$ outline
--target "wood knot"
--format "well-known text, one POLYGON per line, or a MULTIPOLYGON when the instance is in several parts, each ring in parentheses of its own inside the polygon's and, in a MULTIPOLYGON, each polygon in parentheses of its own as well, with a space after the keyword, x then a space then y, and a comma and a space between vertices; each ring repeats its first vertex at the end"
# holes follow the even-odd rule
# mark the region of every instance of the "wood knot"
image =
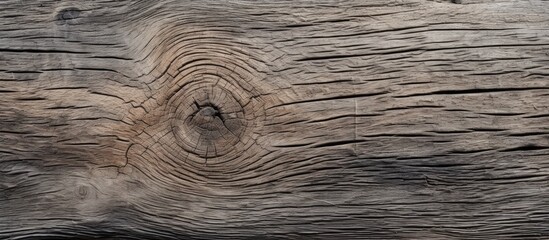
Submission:
POLYGON ((196 108, 196 114, 193 115, 192 118, 196 123, 198 125, 202 127, 206 127, 208 129, 213 130, 216 126, 221 126, 224 121, 222 114, 221 116, 221 111, 219 108, 208 102, 207 105, 203 106, 199 105, 196 101, 195 104, 196 108), (210 127, 207 126, 212 126, 210 127))
POLYGON ((90 188, 88 186, 84 185, 79 185, 76 190, 76 194, 78 199, 83 200, 87 198, 90 193, 90 188))
POLYGON ((212 159, 235 153, 243 150, 243 144, 248 141, 247 135, 250 128, 254 125, 253 121, 252 110, 247 105, 250 101, 247 92, 227 82, 219 84, 220 79, 206 79, 192 83, 186 84, 183 89, 179 90, 180 94, 175 101, 174 116, 171 122, 172 128, 179 145, 189 153, 204 159, 212 159))
POLYGON ((75 7, 70 7, 61 10, 57 12, 55 19, 57 23, 58 24, 62 25, 67 24, 73 24, 77 23, 77 19, 81 17, 81 15, 82 11, 79 9, 75 7))
POLYGON ((266 111, 276 98, 272 94, 273 86, 265 79, 268 66, 262 57, 271 56, 258 49, 249 47, 254 43, 243 43, 240 38, 232 38, 216 31, 205 30, 188 32, 175 27, 172 31, 161 32, 147 47, 154 47, 148 55, 143 57, 150 59, 144 66, 151 69, 150 74, 141 76, 150 84, 152 98, 143 106, 149 106, 145 112, 134 116, 140 118, 132 129, 140 134, 134 138, 137 144, 143 146, 143 152, 135 159, 143 159, 145 165, 149 163, 149 155, 161 160, 165 168, 182 167, 190 167, 220 173, 246 166, 252 161, 259 160, 262 153, 266 151, 261 140, 262 127, 265 123, 266 111), (223 169, 218 172, 213 169, 223 169), (153 63, 154 67, 147 64, 153 63))

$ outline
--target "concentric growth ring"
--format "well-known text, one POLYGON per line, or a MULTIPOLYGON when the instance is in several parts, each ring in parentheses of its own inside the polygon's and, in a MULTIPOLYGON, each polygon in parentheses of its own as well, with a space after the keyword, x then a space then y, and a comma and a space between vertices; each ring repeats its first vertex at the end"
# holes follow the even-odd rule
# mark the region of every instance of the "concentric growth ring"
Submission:
POLYGON ((256 97, 257 93, 255 88, 247 82, 252 78, 244 72, 235 72, 235 68, 231 69, 223 66, 209 64, 189 69, 188 73, 184 71, 179 75, 183 76, 175 95, 170 99, 170 106, 174 106, 172 110, 171 127, 178 145, 188 153, 186 158, 205 163, 213 164, 230 160, 240 157, 255 144, 253 129, 261 118, 262 109, 256 97))

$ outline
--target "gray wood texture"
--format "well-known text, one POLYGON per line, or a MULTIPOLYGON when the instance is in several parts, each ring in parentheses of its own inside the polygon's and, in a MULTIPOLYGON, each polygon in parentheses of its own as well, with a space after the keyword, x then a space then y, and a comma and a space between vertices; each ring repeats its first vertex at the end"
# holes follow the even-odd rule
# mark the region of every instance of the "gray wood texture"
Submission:
POLYGON ((48 1, 0 1, 0 239, 88 239, 93 238, 158 239, 549 239, 549 0, 470 0, 440 1, 408 0, 380 1, 48 1))

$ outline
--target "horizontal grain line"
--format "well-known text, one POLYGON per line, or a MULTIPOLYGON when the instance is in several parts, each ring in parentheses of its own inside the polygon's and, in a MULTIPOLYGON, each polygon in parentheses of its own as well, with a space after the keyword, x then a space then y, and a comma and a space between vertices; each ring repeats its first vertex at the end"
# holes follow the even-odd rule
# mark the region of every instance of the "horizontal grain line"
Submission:
POLYGON ((34 132, 28 131, 16 131, 4 130, 0 130, 0 133, 9 134, 30 134, 34 132))
POLYGON ((355 37, 356 36, 364 36, 372 34, 383 33, 399 31, 413 29, 429 27, 426 25, 422 25, 420 26, 414 26, 398 28, 387 29, 370 31, 366 32, 362 32, 347 34, 332 35, 316 36, 312 36, 305 38, 308 39, 331 38, 355 37))
POLYGON ((367 97, 381 95, 389 93, 388 91, 385 91, 381 92, 376 92, 372 93, 358 94, 346 95, 330 97, 313 99, 304 100, 286 103, 281 104, 273 106, 268 108, 269 109, 277 107, 291 105, 303 103, 307 103, 323 101, 328 101, 344 99, 350 99, 354 98, 367 97))
POLYGON ((345 115, 340 115, 326 118, 320 119, 310 120, 306 122, 309 123, 316 123, 329 121, 342 118, 354 117, 352 118, 361 117, 369 117, 380 116, 384 114, 347 114, 345 115))
POLYGON ((296 143, 294 144, 287 144, 273 145, 273 147, 286 148, 300 147, 305 146, 311 145, 313 143, 296 143))
POLYGON ((79 70, 96 71, 104 71, 117 73, 121 74, 121 73, 117 71, 112 69, 102 68, 75 68, 75 70, 79 70))
POLYGON ((525 118, 540 118, 549 117, 549 113, 545 114, 539 114, 522 117, 525 118))
POLYGON ((402 98, 419 96, 438 95, 456 95, 479 94, 484 93, 505 92, 520 91, 541 90, 545 90, 549 89, 549 87, 531 87, 527 88, 484 88, 470 89, 448 90, 442 90, 423 93, 418 93, 403 95, 393 96, 396 98, 402 98))
POLYGON ((401 49, 397 50, 383 49, 377 49, 378 51, 371 52, 359 54, 352 54, 330 55, 326 55, 305 57, 294 60, 298 62, 321 60, 328 60, 360 57, 386 55, 414 52, 419 51, 430 52, 446 50, 474 49, 483 48, 493 48, 516 47, 538 47, 549 46, 549 44, 500 44, 498 45, 490 45, 468 46, 446 47, 432 48, 428 48, 424 47, 401 49), (382 51, 384 50, 390 50, 388 51, 382 51))
POLYGON ((310 61, 323 60, 328 60, 339 59, 348 58, 363 57, 367 56, 384 55, 395 54, 412 52, 424 50, 425 49, 419 48, 410 48, 406 49, 402 49, 389 51, 381 52, 375 52, 359 54, 352 54, 330 55, 325 55, 317 56, 305 57, 298 59, 294 60, 300 62, 310 61))
POLYGON ((479 112, 479 114, 493 116, 517 116, 525 114, 524 112, 510 112, 502 113, 504 112, 497 113, 493 112, 495 113, 483 112, 479 112))
POLYGON ((47 100, 47 98, 41 97, 20 97, 22 98, 17 98, 14 100, 21 101, 40 101, 47 100))
POLYGON ((494 148, 489 148, 485 149, 479 149, 461 150, 452 150, 447 153, 454 154, 466 154, 477 153, 484 152, 488 151, 495 150, 494 148))
POLYGON ((326 84, 339 83, 348 82, 352 82, 352 80, 348 79, 344 80, 337 80, 321 82, 305 82, 297 83, 293 83, 291 84, 297 86, 304 85, 316 85, 326 84))
POLYGON ((67 90, 84 89, 88 89, 88 87, 79 86, 75 86, 73 87, 58 87, 46 88, 43 90, 67 90))
POLYGON ((509 129, 501 128, 486 128, 480 127, 478 128, 469 128, 466 130, 470 130, 474 132, 494 132, 505 131, 509 129))
POLYGON ((60 110, 73 109, 83 109, 90 108, 93 106, 56 106, 52 107, 48 107, 44 109, 56 110, 60 110))
POLYGON ((91 94, 101 95, 102 96, 115 98, 120 100, 124 102, 125 103, 127 103, 124 99, 118 96, 112 94, 104 93, 96 91, 90 91, 91 94))
POLYGON ((314 146, 311 147, 313 148, 330 147, 349 144, 356 143, 366 142, 368 140, 353 139, 349 139, 351 140, 346 140, 334 141, 326 142, 314 145, 314 146))
POLYGON ((549 147, 532 144, 527 144, 522 146, 501 150, 501 152, 506 152, 523 151, 535 151, 540 150, 549 149, 549 147))
POLYGON ((62 50, 54 49, 27 49, 23 48, 19 49, 1 48, 0 47, 0 52, 5 52, 24 53, 61 53, 80 54, 88 54, 91 52, 77 51, 62 50))
POLYGON ((534 132, 528 132, 512 133, 508 134, 508 136, 512 136, 523 137, 530 136, 545 135, 549 135, 549 132, 543 132, 538 131, 534 132))
POLYGON ((8 70, 10 71, 6 71, 6 73, 24 74, 30 74, 43 73, 40 71, 35 71, 19 70, 8 70))
POLYGON ((135 60, 131 58, 122 57, 114 56, 93 56, 89 58, 104 59, 108 59, 125 60, 135 60))

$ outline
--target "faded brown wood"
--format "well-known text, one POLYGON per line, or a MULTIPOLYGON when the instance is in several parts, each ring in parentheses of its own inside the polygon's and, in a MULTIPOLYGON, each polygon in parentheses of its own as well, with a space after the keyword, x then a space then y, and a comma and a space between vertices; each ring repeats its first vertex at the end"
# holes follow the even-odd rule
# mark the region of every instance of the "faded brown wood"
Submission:
POLYGON ((137 239, 279 239, 548 239, 549 231, 549 1, 536 0, 384 1, 0 1, 0 239, 118 238, 137 239))

